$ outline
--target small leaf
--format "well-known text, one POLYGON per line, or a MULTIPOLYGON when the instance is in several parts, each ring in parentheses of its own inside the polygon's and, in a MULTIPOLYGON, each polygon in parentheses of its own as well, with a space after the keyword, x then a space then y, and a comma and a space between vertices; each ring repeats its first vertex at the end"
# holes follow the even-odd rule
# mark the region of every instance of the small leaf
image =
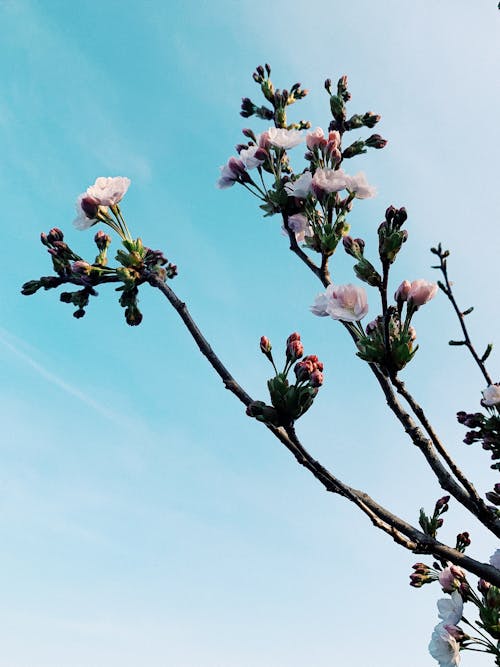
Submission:
POLYGON ((487 346, 485 351, 482 357, 481 358, 481 362, 484 362, 489 356, 490 355, 493 348, 493 344, 491 343, 490 342, 487 346))
POLYGON ((465 316, 471 313, 474 309, 474 307, 473 306, 462 312, 462 315, 465 316))

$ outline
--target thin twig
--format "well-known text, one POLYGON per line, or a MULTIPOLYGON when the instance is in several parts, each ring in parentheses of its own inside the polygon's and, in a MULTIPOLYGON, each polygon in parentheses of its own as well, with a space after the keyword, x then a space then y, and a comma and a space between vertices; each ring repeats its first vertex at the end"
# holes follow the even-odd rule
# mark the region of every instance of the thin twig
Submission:
POLYGON ((451 303, 459 321, 464 337, 463 343, 469 350, 480 370, 488 385, 494 384, 487 370, 483 359, 479 357, 470 338, 465 322, 465 318, 464 314, 458 306, 454 296, 451 283, 448 276, 447 263, 446 257, 449 255, 448 251, 443 252, 439 243, 438 248, 433 250, 440 260, 440 266, 435 268, 439 268, 444 276, 445 284, 438 282, 438 284, 451 303))

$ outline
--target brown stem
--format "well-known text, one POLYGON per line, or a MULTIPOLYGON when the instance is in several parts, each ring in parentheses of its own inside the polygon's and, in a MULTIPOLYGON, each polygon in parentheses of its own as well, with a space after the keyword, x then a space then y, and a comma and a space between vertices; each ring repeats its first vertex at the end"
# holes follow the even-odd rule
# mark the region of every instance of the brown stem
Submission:
MULTIPOLYGON (((380 505, 365 493, 350 487, 337 478, 310 455, 300 442, 292 426, 286 428, 267 425, 268 429, 281 441, 294 456, 298 463, 306 468, 320 481, 327 491, 341 495, 357 505, 370 519, 375 526, 387 533, 399 544, 416 553, 427 553, 456 564, 500 587, 500 571, 493 567, 465 556, 460 552, 439 542, 415 528, 380 505)), ((248 405, 252 399, 241 387, 218 358, 192 318, 186 306, 168 286, 158 276, 151 274, 147 277, 149 283, 161 291, 178 313, 203 354, 223 381, 227 389, 236 395, 243 404, 248 405)))
POLYGON ((450 301, 459 321, 464 337, 464 343, 472 355, 488 385, 494 384, 487 370, 484 362, 478 355, 470 338, 465 322, 465 316, 458 306, 452 291, 452 285, 449 280, 447 268, 446 254, 441 249, 441 245, 439 245, 436 253, 440 260, 440 264, 439 268, 443 275, 445 281, 445 285, 439 284, 442 290, 450 301))
POLYGON ((410 406, 412 410, 419 420, 437 450, 457 479, 461 483, 478 506, 487 511, 484 503, 478 494, 474 486, 462 472, 453 460, 443 444, 438 437, 428 420, 421 406, 415 400, 411 394, 407 391, 404 383, 397 378, 393 378, 392 382, 399 394, 403 396, 410 406))

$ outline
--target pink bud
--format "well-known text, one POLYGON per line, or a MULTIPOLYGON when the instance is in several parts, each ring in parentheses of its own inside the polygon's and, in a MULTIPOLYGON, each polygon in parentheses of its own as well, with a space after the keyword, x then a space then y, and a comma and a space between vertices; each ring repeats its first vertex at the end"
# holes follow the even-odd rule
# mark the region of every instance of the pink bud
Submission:
POLYGON ((301 358, 304 350, 302 342, 299 340, 293 340, 287 343, 287 348, 286 352, 288 357, 294 360, 301 358))
POLYGON ((268 354, 270 353, 272 348, 270 340, 265 336, 262 336, 260 340, 260 348, 263 354, 268 354))
POLYGON ((397 289, 394 296, 395 299, 398 303, 407 301, 409 292, 411 288, 411 284, 408 280, 404 280, 397 289))
POLYGON ((296 332, 293 333, 288 336, 287 341, 287 345, 293 341, 297 340, 300 341, 300 334, 296 332))
POLYGON ((438 288, 437 284, 426 281, 422 279, 419 279, 412 282, 408 294, 408 301, 411 302, 413 306, 417 308, 423 305, 432 299, 435 295, 438 288))
POLYGON ((322 385, 324 379, 323 375, 319 370, 315 370, 310 376, 310 382, 313 387, 318 387, 322 385))

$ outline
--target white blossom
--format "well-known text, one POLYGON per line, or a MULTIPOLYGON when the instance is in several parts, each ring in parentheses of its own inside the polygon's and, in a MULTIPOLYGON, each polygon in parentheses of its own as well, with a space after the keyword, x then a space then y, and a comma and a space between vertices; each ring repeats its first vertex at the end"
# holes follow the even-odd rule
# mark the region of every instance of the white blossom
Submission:
POLYGON ((438 609, 438 616, 445 624, 452 625, 456 625, 461 620, 463 612, 463 599, 459 592, 454 590, 449 597, 440 599, 437 603, 438 609))
POLYGON ((333 319, 351 322, 358 321, 365 317, 368 311, 368 306, 366 292, 364 288, 350 284, 345 285, 329 285, 325 292, 317 296, 315 302, 311 308, 311 312, 316 315, 321 316, 329 315, 333 319))
POLYGON ((119 203, 128 190, 131 182, 129 178, 125 177, 98 177, 93 186, 87 187, 87 195, 95 200, 99 205, 106 206, 113 206, 119 203))
POLYGON ((261 165, 265 162, 265 157, 262 159, 255 156, 257 150, 262 156, 262 148, 256 145, 251 145, 246 149, 242 149, 239 154, 241 160, 247 169, 252 169, 261 165))
MULTIPOLYGON (((312 227, 305 215, 300 213, 289 216, 288 221, 288 226, 291 231, 295 233, 296 242, 300 243, 304 241, 305 237, 313 237, 313 232, 312 227)), ((288 236, 288 232, 286 230, 284 226, 282 228, 284 235, 288 236)))
POLYGON ((304 173, 299 176, 299 178, 292 183, 292 182, 285 184, 285 189, 288 195, 296 198, 305 199, 309 195, 311 191, 312 175, 310 171, 306 170, 304 173))
POLYGON ((349 192, 355 193, 356 198, 360 199, 373 198, 376 194, 376 190, 374 186, 369 185, 363 172, 359 172, 359 173, 353 176, 347 176, 347 188, 349 192))
POLYGON ((444 626, 444 622, 435 627, 429 645, 429 651, 432 657, 438 661, 440 667, 457 667, 460 661, 460 645, 449 633, 444 626))
POLYGON ((267 132, 270 141, 272 145, 282 148, 287 149, 294 147, 301 143, 304 139, 304 138, 301 132, 297 130, 290 130, 283 128, 279 128, 271 127, 267 132))
POLYGON ((336 170, 328 168, 324 169, 320 168, 316 170, 312 180, 312 188, 316 194, 321 193, 329 193, 341 191, 347 187, 349 178, 342 169, 336 170))
POLYGON ((500 569, 500 549, 497 549, 492 555, 489 560, 489 563, 494 567, 498 569, 500 569))
POLYGON ((491 407, 500 404, 500 386, 497 384, 492 384, 482 391, 483 399, 482 403, 486 406, 491 407))

